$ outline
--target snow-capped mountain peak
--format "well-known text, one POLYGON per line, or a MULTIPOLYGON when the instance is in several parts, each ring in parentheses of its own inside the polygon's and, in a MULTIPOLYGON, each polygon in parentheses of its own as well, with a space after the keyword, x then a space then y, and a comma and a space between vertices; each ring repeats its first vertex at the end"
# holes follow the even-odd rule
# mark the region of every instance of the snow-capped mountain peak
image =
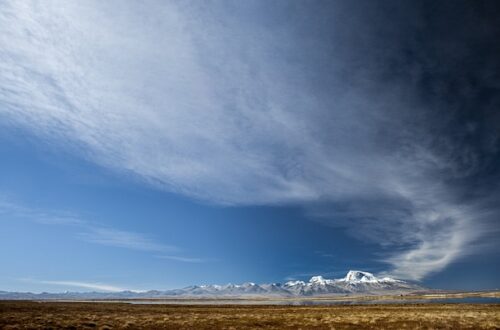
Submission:
POLYGON ((300 285, 301 286, 305 285, 306 283, 303 281, 295 280, 297 281, 289 281, 285 283, 285 286, 289 286, 288 287, 300 285))
POLYGON ((321 276, 313 276, 309 281, 309 283, 324 284, 326 284, 330 282, 331 280, 326 279, 321 276))
POLYGON ((321 276, 314 276, 307 282, 297 280, 286 282, 282 288, 292 295, 307 295, 330 294, 368 293, 385 292, 404 292, 424 289, 417 285, 388 277, 379 278, 368 272, 352 270, 347 273, 345 277, 337 279, 327 279, 321 276))
POLYGON ((348 282, 379 282, 380 280, 372 274, 368 272, 359 271, 355 270, 350 270, 347 274, 342 280, 348 282))

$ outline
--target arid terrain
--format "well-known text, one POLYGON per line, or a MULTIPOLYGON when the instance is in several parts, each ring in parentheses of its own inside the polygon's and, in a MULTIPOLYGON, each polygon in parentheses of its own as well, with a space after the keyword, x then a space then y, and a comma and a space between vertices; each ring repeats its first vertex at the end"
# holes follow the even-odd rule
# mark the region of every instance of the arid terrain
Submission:
POLYGON ((172 329, 253 329, 257 328, 276 329, 368 329, 373 328, 396 329, 500 329, 500 304, 418 304, 314 306, 259 306, 237 305, 191 305, 137 304, 102 302, 46 302, 24 301, 0 301, 0 329, 113 329, 157 328, 172 329))

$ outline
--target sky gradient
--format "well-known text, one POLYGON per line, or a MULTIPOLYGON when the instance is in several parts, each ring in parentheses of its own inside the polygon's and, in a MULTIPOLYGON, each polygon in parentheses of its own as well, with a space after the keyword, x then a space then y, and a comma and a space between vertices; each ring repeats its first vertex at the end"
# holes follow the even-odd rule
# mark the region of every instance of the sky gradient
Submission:
POLYGON ((425 1, 412 3, 396 1, 241 1, 55 2, 5 1, 0 6, 0 291, 59 291, 168 289, 203 283, 276 282, 313 276, 340 277, 353 268, 415 281, 435 288, 478 289, 500 288, 499 204, 500 196, 500 41, 499 5, 493 1, 425 1))

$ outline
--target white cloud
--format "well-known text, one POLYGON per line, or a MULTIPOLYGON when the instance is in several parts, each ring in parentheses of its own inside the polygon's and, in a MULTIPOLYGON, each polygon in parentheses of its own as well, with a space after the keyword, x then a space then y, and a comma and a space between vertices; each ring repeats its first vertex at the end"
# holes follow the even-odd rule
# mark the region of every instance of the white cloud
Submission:
MULTIPOLYGON (((94 290, 99 291, 104 291, 115 292, 125 291, 129 290, 119 287, 107 284, 90 282, 72 281, 58 281, 46 280, 24 279, 19 280, 40 284, 44 284, 60 286, 71 287, 75 287, 94 290)), ((133 289, 129 291, 134 291, 133 289)))
POLYGON ((207 262, 212 260, 210 259, 197 258, 187 257, 177 256, 169 255, 160 255, 156 258, 172 260, 181 262, 192 263, 202 263, 207 262))
POLYGON ((27 207, 21 203, 17 202, 11 197, 7 197, 7 195, 0 191, 0 215, 5 215, 12 218, 25 219, 41 224, 50 225, 61 225, 85 227, 88 223, 75 214, 70 212, 49 212, 31 207, 27 207))
POLYGON ((49 211, 29 208, 18 202, 13 202, 3 197, 0 192, 0 215, 4 214, 10 218, 19 219, 23 219, 44 225, 65 226, 72 227, 72 230, 77 232, 76 235, 82 240, 90 243, 141 251, 152 252, 173 252, 178 250, 177 247, 159 242, 142 233, 123 230, 84 220, 79 215, 68 212, 49 211))
MULTIPOLYGON (((400 113, 413 106, 406 102, 404 87, 395 85, 371 86, 370 82, 352 86, 341 75, 347 63, 333 58, 328 63, 337 70, 327 91, 315 85, 308 69, 294 62, 297 39, 285 30, 277 29, 271 32, 260 26, 246 27, 229 19, 221 23, 204 10, 168 3, 147 7, 132 3, 84 2, 51 2, 45 3, 4 1, 0 6, 0 117, 5 124, 27 127, 47 142, 77 153, 103 166, 134 174, 152 185, 209 202, 228 205, 332 202, 338 207, 321 215, 331 223, 349 226, 357 237, 371 239, 384 246, 396 246, 400 249, 385 259, 399 276, 419 278, 443 268, 463 253, 482 232, 481 226, 473 226, 475 207, 464 204, 464 213, 451 212, 461 205, 446 186, 430 174, 436 169, 444 171, 450 167, 445 157, 430 151, 416 128, 411 128, 400 113), (346 201, 358 201, 346 207, 346 201), (401 126, 409 130, 400 133, 401 126)), ((90 228, 79 237, 93 243, 149 251, 165 251, 170 249, 138 234, 103 228, 90 228)))
POLYGON ((79 233, 78 237, 87 242, 121 248, 125 248, 134 250, 156 252, 174 251, 178 249, 176 247, 163 244, 156 242, 149 238, 143 235, 138 233, 102 227, 89 227, 87 231, 79 233))

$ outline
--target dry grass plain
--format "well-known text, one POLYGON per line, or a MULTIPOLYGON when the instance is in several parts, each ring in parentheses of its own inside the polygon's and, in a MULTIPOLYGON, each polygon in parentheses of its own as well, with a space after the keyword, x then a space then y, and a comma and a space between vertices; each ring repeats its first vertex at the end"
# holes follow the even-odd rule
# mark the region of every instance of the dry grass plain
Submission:
POLYGON ((500 329, 500 304, 430 304, 323 306, 265 306, 233 305, 138 305, 123 303, 85 302, 45 302, 23 301, 0 301, 0 329, 136 329, 140 328, 155 329, 256 329, 260 328, 271 329, 370 329, 374 328, 393 329, 500 329))

